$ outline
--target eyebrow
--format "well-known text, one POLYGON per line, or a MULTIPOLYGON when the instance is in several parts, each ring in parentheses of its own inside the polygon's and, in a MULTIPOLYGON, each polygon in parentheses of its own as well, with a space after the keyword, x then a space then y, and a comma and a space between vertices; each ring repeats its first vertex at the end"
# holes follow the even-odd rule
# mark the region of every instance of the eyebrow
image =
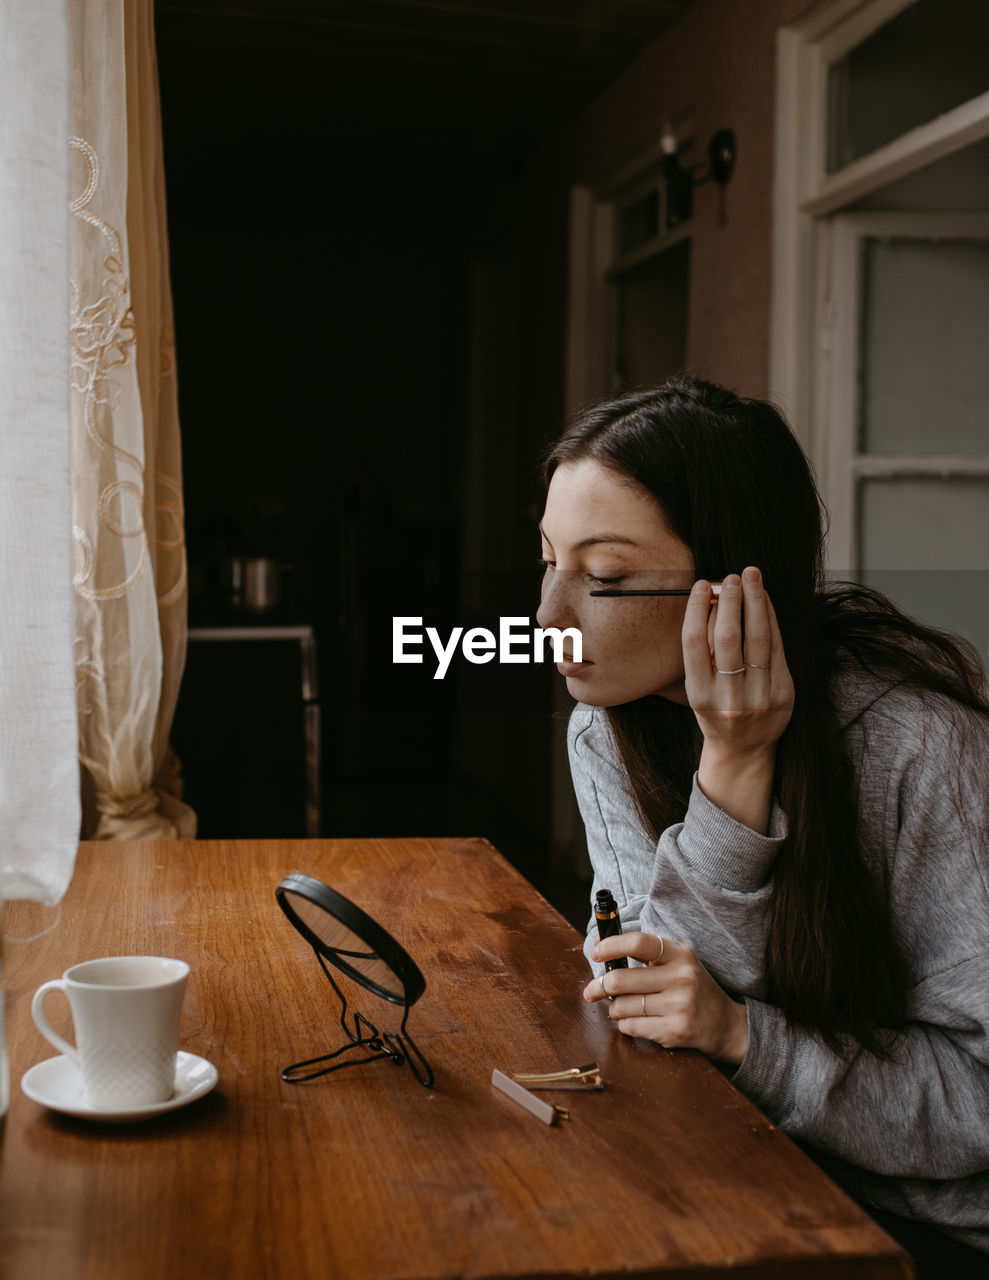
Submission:
MULTIPOLYGON (((642 545, 635 540, 625 535, 614 533, 607 532, 588 536, 569 547, 570 552, 577 551, 591 546, 603 544, 612 544, 632 546, 642 545)), ((552 547, 551 541, 545 533, 540 522, 538 527, 540 533, 552 547)))

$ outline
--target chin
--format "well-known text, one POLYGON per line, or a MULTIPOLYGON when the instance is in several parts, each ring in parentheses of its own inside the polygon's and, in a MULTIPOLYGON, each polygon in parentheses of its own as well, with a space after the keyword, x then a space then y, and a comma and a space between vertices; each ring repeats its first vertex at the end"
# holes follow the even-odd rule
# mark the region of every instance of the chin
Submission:
POLYGON ((592 706, 611 707, 633 702, 646 695, 640 692, 635 693, 619 690, 598 689, 588 688, 586 683, 579 680, 567 679, 568 692, 576 701, 592 706))
POLYGON ((591 688, 581 679, 566 679, 568 692, 577 701, 587 705, 605 708, 621 706, 655 697, 682 705, 688 705, 685 689, 683 682, 660 689, 650 688, 625 689, 617 688, 591 688))

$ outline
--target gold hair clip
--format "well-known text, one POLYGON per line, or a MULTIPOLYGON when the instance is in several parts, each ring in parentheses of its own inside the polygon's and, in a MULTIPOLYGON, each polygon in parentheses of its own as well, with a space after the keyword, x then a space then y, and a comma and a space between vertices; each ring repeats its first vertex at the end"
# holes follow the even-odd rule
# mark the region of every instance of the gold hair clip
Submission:
POLYGON ((533 1090, 566 1089, 602 1090, 604 1086, 600 1068, 596 1062, 582 1067, 574 1067, 553 1072, 533 1074, 512 1073, 511 1078, 519 1084, 533 1090))

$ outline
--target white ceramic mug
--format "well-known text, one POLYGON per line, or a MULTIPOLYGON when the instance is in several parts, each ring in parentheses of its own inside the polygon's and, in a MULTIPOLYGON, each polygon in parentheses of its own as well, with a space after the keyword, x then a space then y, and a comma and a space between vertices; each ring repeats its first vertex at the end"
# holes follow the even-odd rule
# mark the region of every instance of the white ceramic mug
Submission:
POLYGON ((180 1010, 190 967, 183 961, 162 957, 128 956, 92 960, 70 967, 61 978, 44 983, 34 995, 31 1012, 38 1029, 53 1046, 72 1060, 81 1072, 91 1106, 107 1110, 165 1102, 174 1094, 180 1010), (47 994, 55 988, 65 993, 71 1009, 78 1046, 70 1045, 49 1026, 42 1007, 47 994))

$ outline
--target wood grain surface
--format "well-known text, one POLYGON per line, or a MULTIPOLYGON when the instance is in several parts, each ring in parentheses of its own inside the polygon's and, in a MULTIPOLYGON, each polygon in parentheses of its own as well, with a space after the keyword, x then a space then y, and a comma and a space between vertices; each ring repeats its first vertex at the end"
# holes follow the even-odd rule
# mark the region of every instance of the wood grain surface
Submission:
MULTIPOLYGON (((908 1277, 906 1256, 703 1057, 626 1039, 579 996, 587 974, 579 935, 483 840, 394 839, 83 844, 72 886, 58 911, 8 903, 3 927, 12 1094, 0 1158, 0 1269, 5 1280, 196 1280, 200 1277, 308 1277, 432 1280, 442 1277, 682 1276, 711 1268, 746 1277, 908 1277), (142 1123, 112 1125, 62 1117, 29 1101, 18 1085, 24 1070, 52 1054, 30 1020, 33 990, 77 961, 101 955, 140 953, 182 957, 193 967, 183 1013, 181 1046, 214 1062, 221 1078, 215 1092, 183 1109, 142 1123), (383 1060, 294 1087, 279 1080, 281 1067, 340 1045, 335 999, 311 951, 277 908, 273 889, 292 870, 316 876, 357 903, 403 943, 426 975, 428 989, 410 1013, 409 1027, 436 1072, 435 1088, 426 1091, 405 1068, 383 1060), (492 1069, 536 1072, 583 1064, 598 1060, 608 1087, 602 1092, 539 1095, 569 1107, 570 1121, 548 1128, 491 1086, 492 1069), (24 942, 43 919, 58 922, 36 941, 24 942)), ((397 1025, 396 1009, 366 994, 356 1002, 382 1029, 397 1025)))

